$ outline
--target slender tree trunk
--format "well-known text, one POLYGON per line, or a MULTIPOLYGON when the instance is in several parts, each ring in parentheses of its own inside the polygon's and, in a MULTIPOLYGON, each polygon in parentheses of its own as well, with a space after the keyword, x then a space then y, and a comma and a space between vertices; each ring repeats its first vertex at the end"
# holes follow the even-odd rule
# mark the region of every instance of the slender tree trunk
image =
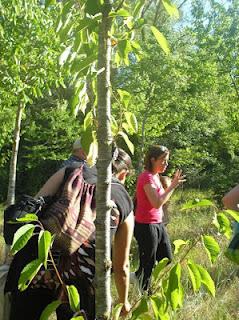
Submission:
POLYGON ((97 212, 96 229, 96 316, 97 320, 110 319, 111 301, 110 281, 111 273, 111 260, 110 253, 111 249, 110 236, 110 217, 111 209, 110 205, 111 185, 111 179, 112 141, 110 121, 111 111, 110 86, 110 70, 111 48, 111 42, 109 36, 109 32, 111 28, 111 20, 108 15, 111 10, 112 0, 105 0, 102 19, 99 34, 98 68, 102 72, 98 75, 97 84, 98 108, 98 125, 97 136, 99 149, 97 165, 98 175, 96 201, 97 212))
POLYGON ((17 162, 19 146, 20 137, 21 125, 22 116, 25 105, 22 103, 20 103, 17 110, 16 120, 15 124, 14 137, 12 152, 11 160, 10 160, 9 181, 8 185, 7 204, 8 206, 14 204, 15 202, 15 196, 16 178, 16 174, 17 162))
MULTIPOLYGON (((143 119, 142 123, 141 134, 140 152, 142 156, 145 152, 145 126, 148 118, 148 114, 147 110, 145 110, 143 119)), ((138 174, 143 171, 143 166, 144 158, 142 157, 141 156, 138 164, 138 174)))
MULTIPOLYGON (((153 84, 151 87, 150 85, 146 93, 146 100, 144 112, 143 114, 144 114, 142 123, 141 134, 141 138, 140 149, 141 155, 144 155, 145 153, 145 128, 148 118, 151 109, 150 108, 152 102, 151 100, 151 96, 153 96, 153 94, 155 87, 153 84)), ((138 175, 141 171, 142 173, 143 168, 144 158, 142 157, 140 157, 137 168, 138 175)))

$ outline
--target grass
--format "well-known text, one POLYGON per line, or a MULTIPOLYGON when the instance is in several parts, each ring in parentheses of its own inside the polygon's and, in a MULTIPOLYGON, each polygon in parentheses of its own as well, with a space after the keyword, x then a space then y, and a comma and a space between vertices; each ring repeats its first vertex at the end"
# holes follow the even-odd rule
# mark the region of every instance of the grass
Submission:
MULTIPOLYGON (((215 213, 215 209, 207 207, 198 208, 193 210, 181 211, 182 204, 195 198, 205 198, 212 199, 213 194, 209 192, 200 192, 197 190, 178 190, 173 196, 169 206, 170 218, 170 222, 167 227, 172 242, 177 239, 187 240, 192 241, 198 238, 199 240, 188 254, 187 257, 207 268, 215 283, 216 289, 216 298, 209 295, 203 287, 198 293, 194 294, 192 288, 191 283, 186 275, 187 273, 186 268, 182 262, 182 282, 184 289, 184 303, 181 309, 170 314, 170 319, 175 320, 230 320, 239 319, 239 305, 237 299, 239 287, 238 267, 229 261, 224 255, 224 251, 230 241, 218 233, 212 222, 215 213), (209 261, 207 254, 200 239, 201 234, 212 235, 218 242, 222 251, 213 265, 209 261)), ((133 240, 131 251, 131 265, 132 271, 136 269, 138 264, 137 243, 133 240)), ((139 298, 139 294, 134 285, 130 285, 130 298, 131 302, 135 301, 139 298)), ((3 206, 0 206, 0 230, 2 233, 2 228, 3 206)), ((0 236, 0 254, 4 243, 2 235, 0 236)), ((113 296, 117 296, 113 284, 112 289, 113 296)), ((174 257, 180 260, 180 253, 174 257)), ((154 319, 153 313, 151 318, 154 319)), ((54 316, 51 320, 55 319, 54 316)))
MULTIPOLYGON (((213 196, 212 192, 200 192, 197 190, 178 190, 173 196, 169 206, 170 222, 167 227, 172 242, 177 239, 187 240, 191 242, 197 239, 199 240, 188 254, 186 258, 190 258, 207 269, 215 283, 216 289, 216 298, 210 296, 203 286, 197 294, 193 293, 191 282, 187 275, 187 269, 182 261, 182 283, 184 290, 184 303, 181 309, 170 314, 170 319, 175 320, 197 320, 201 319, 212 320, 226 320, 239 319, 239 307, 237 300, 239 285, 238 269, 236 265, 229 261, 224 255, 224 251, 228 244, 229 240, 225 237, 219 234, 212 222, 217 209, 209 207, 203 207, 191 210, 182 211, 181 208, 184 203, 195 198, 201 199, 206 198, 212 200, 213 196), (209 261, 208 256, 202 243, 201 238, 202 234, 213 236, 219 244, 221 251, 214 264, 209 261)), ((131 265, 135 268, 137 256, 137 245, 133 242, 131 257, 132 261, 131 265)), ((175 255, 175 259, 180 260, 180 257, 184 256, 184 252, 175 255)), ((132 301, 137 300, 137 292, 132 293, 132 301)), ((153 320, 155 318, 151 312, 153 320)))

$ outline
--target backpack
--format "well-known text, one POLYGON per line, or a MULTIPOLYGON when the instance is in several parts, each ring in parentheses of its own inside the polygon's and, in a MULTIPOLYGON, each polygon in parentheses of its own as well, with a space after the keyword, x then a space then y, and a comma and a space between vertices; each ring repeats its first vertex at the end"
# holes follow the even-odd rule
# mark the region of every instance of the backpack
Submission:
POLYGON ((84 243, 90 238, 93 237, 95 230, 95 226, 94 221, 96 217, 96 213, 94 201, 95 184, 88 183, 84 178, 83 173, 84 164, 77 168, 67 168, 65 174, 64 180, 56 198, 57 198, 47 210, 45 210, 41 218, 41 221, 45 229, 49 230, 53 234, 55 235, 54 242, 54 248, 64 254, 71 255, 84 243))
POLYGON ((40 197, 37 199, 27 195, 23 195, 21 199, 15 204, 8 206, 4 211, 4 219, 3 234, 5 242, 7 245, 11 245, 13 240, 13 239, 15 232, 25 223, 10 223, 13 222, 17 222, 17 219, 20 218, 29 213, 33 213, 39 216, 41 215, 42 209, 47 203, 49 200, 50 202, 50 197, 40 197))

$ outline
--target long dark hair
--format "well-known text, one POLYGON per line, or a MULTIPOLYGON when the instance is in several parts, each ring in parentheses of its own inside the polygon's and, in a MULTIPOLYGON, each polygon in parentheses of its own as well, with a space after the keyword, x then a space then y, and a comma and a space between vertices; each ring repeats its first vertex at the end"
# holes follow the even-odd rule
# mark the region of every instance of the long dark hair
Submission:
POLYGON ((152 164, 151 160, 152 158, 157 159, 163 155, 165 155, 166 156, 169 152, 168 148, 164 146, 158 145, 153 145, 149 147, 146 153, 144 161, 144 168, 149 171, 152 171, 152 164))

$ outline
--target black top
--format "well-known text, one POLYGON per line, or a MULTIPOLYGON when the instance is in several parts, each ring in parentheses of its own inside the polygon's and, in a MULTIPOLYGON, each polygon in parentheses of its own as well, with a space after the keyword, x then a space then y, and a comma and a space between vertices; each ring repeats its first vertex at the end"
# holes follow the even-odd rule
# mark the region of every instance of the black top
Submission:
MULTIPOLYGON (((76 274, 81 273, 82 277, 91 282, 93 281, 95 270, 95 239, 93 238, 86 243, 84 243, 73 255, 63 258, 68 260, 68 266, 64 263, 65 267, 62 271, 63 276, 65 275, 64 281, 69 284, 74 283, 75 282, 74 277, 71 276, 72 272, 76 274)), ((133 210, 133 203, 127 191, 117 178, 112 178, 111 198, 116 205, 116 210, 113 209, 111 215, 111 234, 114 234, 119 224, 123 222, 133 210)), ((21 251, 16 254, 10 267, 6 284, 5 291, 13 291, 17 289, 17 285, 20 273, 25 265, 37 257, 37 237, 33 237, 25 247, 21 251)), ((84 166, 83 173, 84 178, 88 183, 95 184, 97 180, 97 173, 96 168, 91 168, 84 166)), ((74 166, 72 167, 67 167, 65 172, 64 183, 73 169, 80 166, 74 166)), ((57 257, 60 253, 56 253, 57 257)), ((38 285, 42 287, 42 284, 38 285)))

